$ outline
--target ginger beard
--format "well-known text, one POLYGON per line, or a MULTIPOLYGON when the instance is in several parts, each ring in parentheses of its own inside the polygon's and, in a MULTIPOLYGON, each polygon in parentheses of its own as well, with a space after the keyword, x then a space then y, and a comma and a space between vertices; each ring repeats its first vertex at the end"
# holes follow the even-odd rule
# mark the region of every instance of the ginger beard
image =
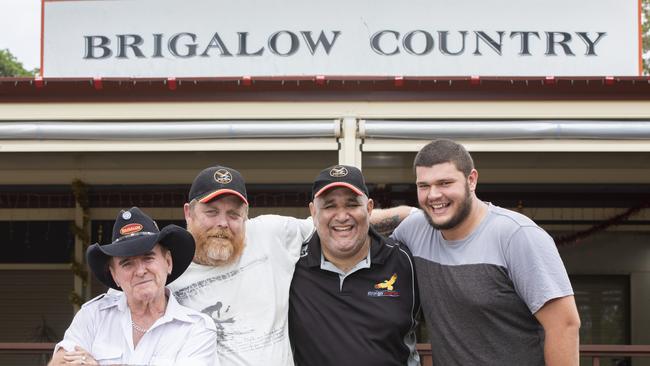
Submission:
POLYGON ((188 222, 188 231, 194 236, 196 248, 194 262, 204 265, 217 266, 223 266, 228 265, 234 262, 240 257, 244 247, 244 235, 236 235, 229 229, 210 229, 206 231, 188 222))

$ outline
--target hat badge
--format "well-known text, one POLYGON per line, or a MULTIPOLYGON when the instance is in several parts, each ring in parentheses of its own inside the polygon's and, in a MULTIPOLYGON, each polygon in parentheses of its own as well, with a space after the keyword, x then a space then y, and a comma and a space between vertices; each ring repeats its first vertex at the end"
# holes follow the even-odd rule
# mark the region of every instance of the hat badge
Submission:
POLYGON ((124 226, 120 229, 120 234, 123 235, 127 235, 136 233, 142 231, 143 227, 144 226, 138 223, 132 223, 124 226))
POLYGON ((127 211, 124 211, 122 214, 122 219, 127 220, 129 220, 132 216, 131 212, 127 211))
POLYGON ((224 169, 220 169, 215 172, 214 177, 215 181, 221 184, 227 184, 231 182, 232 180, 232 176, 230 172, 228 170, 224 169))
POLYGON ((348 174, 348 170, 345 167, 339 166, 331 169, 329 173, 331 177, 343 177, 347 175, 348 174))

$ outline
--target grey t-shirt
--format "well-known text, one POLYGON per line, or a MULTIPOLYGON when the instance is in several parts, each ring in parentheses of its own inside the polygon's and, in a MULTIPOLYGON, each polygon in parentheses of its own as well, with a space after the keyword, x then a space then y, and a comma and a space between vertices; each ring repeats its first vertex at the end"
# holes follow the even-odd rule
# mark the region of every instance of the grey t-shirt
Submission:
POLYGON ((524 215, 489 204, 487 216, 467 238, 455 241, 447 240, 427 222, 424 211, 416 210, 397 227, 392 237, 408 246, 415 260, 421 301, 431 340, 434 365, 544 365, 543 347, 544 341, 544 330, 533 315, 549 300, 574 294, 568 276, 552 238, 531 220, 524 215))

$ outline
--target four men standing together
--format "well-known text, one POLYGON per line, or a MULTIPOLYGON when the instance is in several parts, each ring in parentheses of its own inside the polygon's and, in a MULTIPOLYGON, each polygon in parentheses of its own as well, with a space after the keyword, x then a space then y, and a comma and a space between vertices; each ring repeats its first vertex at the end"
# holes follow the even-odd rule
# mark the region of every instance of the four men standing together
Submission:
POLYGON ((419 365, 414 334, 421 302, 431 341, 434 365, 577 365, 579 320, 569 279, 551 237, 525 216, 479 200, 475 193, 478 175, 470 156, 461 145, 449 140, 435 140, 420 151, 414 162, 420 210, 402 207, 375 212, 362 175, 357 168, 339 165, 322 170, 313 183, 310 219, 265 215, 248 220, 248 201, 244 180, 236 170, 218 165, 204 170, 194 179, 184 211, 188 229, 197 243, 193 261, 183 275, 168 286, 181 304, 210 316, 217 327, 217 365, 419 365), (369 224, 381 221, 397 224, 404 219, 389 239, 381 236, 369 224))

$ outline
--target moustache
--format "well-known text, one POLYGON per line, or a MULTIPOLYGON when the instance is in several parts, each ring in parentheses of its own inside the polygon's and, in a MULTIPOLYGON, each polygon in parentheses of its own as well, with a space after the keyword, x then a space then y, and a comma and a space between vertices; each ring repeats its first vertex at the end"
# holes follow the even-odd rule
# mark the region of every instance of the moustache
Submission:
POLYGON ((232 239, 234 235, 232 233, 229 229, 211 229, 206 233, 206 237, 209 238, 225 239, 230 240, 232 239))

